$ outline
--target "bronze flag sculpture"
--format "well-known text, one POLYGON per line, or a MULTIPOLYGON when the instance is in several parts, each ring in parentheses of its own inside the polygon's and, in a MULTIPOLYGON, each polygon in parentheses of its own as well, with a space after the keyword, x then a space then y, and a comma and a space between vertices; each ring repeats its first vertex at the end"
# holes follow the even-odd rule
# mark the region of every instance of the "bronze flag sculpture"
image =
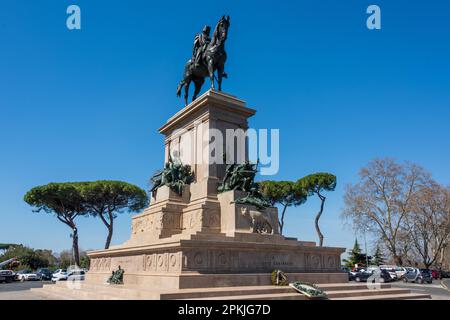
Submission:
POLYGON ((225 49, 225 44, 228 34, 228 29, 230 25, 230 18, 223 16, 216 25, 212 40, 209 35, 210 31, 210 26, 205 26, 202 32, 196 36, 194 40, 193 55, 185 65, 183 78, 180 82, 177 89, 177 96, 181 96, 183 86, 185 91, 184 96, 185 104, 188 104, 189 87, 191 82, 194 82, 195 89, 192 101, 196 99, 204 83, 205 77, 209 77, 211 82, 211 89, 215 89, 215 85, 214 80, 217 79, 218 90, 221 91, 222 79, 227 78, 227 74, 223 71, 227 57, 225 49), (215 74, 217 71, 217 78, 215 74))

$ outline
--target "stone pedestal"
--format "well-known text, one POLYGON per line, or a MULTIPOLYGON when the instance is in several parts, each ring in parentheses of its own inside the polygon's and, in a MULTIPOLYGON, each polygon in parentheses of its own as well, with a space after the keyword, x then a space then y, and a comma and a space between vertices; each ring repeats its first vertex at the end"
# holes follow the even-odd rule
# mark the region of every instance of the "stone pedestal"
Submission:
POLYGON ((133 217, 131 237, 126 243, 109 249, 89 252, 91 266, 87 278, 88 283, 103 283, 119 265, 125 270, 124 283, 135 287, 169 289, 256 285, 270 281, 269 273, 276 268, 295 275, 294 279, 302 279, 302 274, 312 282, 347 282, 347 275, 340 272, 340 255, 344 252, 344 248, 317 247, 314 242, 306 242, 280 236, 278 230, 278 213, 276 208, 269 208, 262 212, 253 206, 236 204, 235 200, 243 196, 240 192, 232 191, 217 194, 218 182, 224 178, 225 165, 212 162, 211 157, 222 157, 224 152, 237 160, 237 149, 246 150, 245 140, 238 140, 235 150, 227 150, 224 141, 222 153, 218 154, 219 150, 211 150, 209 143, 219 130, 225 138, 227 129, 248 129, 247 119, 255 114, 255 110, 246 107, 243 101, 223 93, 209 91, 173 116, 159 131, 165 136, 165 159, 169 160, 169 152, 180 157, 183 164, 190 164, 195 176, 194 183, 185 187, 181 196, 166 187, 160 187, 146 210, 133 217), (255 229, 255 223, 269 223, 272 231, 261 234, 255 229))
POLYGON ((279 235, 278 213, 276 208, 267 208, 262 212, 255 207, 250 205, 237 204, 235 201, 244 197, 247 193, 240 191, 227 191, 229 192, 219 193, 218 198, 220 203, 221 215, 221 232, 230 237, 234 237, 237 233, 255 234, 254 225, 254 220, 258 219, 264 222, 266 221, 272 227, 272 231, 270 234, 274 236, 279 235))

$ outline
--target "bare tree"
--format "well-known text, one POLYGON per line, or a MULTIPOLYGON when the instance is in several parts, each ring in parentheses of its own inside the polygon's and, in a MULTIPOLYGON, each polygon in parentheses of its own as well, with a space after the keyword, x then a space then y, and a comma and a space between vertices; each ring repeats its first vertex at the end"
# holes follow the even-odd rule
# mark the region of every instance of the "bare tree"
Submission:
POLYGON ((409 213, 413 195, 425 184, 430 180, 430 176, 423 168, 410 163, 400 164, 389 158, 377 159, 370 162, 367 167, 361 169, 359 173, 360 181, 356 184, 347 186, 345 196, 345 208, 342 213, 343 218, 352 220, 354 226, 357 231, 367 230, 383 241, 387 250, 391 253, 395 263, 402 265, 402 245, 400 239, 405 236, 402 232, 405 219, 409 213))
POLYGON ((422 264, 427 268, 436 263, 446 245, 449 241, 450 227, 450 192, 435 182, 432 182, 428 185, 423 187, 414 194, 411 205, 411 212, 405 220, 405 228, 409 231, 408 236, 408 241, 421 259, 422 264))

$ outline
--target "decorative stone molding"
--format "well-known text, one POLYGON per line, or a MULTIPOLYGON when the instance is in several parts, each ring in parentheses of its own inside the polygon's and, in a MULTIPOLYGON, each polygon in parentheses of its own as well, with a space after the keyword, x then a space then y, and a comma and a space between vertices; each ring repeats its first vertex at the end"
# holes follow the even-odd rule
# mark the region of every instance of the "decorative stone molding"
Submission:
POLYGON ((151 254, 149 255, 144 255, 144 263, 143 270, 146 271, 156 271, 156 254, 151 254))
POLYGON ((92 259, 91 264, 91 270, 98 272, 109 272, 111 269, 111 258, 107 257, 109 258, 100 258, 92 259))

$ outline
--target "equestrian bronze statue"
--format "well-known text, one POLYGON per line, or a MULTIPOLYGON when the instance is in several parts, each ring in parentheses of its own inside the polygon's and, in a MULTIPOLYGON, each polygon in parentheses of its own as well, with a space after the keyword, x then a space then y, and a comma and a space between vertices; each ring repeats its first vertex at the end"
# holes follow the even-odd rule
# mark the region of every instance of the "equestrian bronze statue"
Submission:
POLYGON ((188 104, 189 87, 191 82, 195 84, 195 89, 192 101, 196 99, 204 83, 205 77, 209 77, 211 82, 211 89, 215 89, 215 85, 214 80, 217 79, 218 90, 221 91, 222 79, 227 78, 227 74, 223 71, 227 57, 225 49, 225 44, 227 37, 230 24, 230 18, 223 16, 217 24, 211 40, 210 35, 210 26, 205 26, 201 33, 197 35, 194 40, 193 55, 188 61, 185 66, 183 79, 179 84, 177 90, 177 96, 181 96, 181 91, 184 86, 184 94, 185 104, 188 104), (215 74, 217 71, 217 78, 215 74))

